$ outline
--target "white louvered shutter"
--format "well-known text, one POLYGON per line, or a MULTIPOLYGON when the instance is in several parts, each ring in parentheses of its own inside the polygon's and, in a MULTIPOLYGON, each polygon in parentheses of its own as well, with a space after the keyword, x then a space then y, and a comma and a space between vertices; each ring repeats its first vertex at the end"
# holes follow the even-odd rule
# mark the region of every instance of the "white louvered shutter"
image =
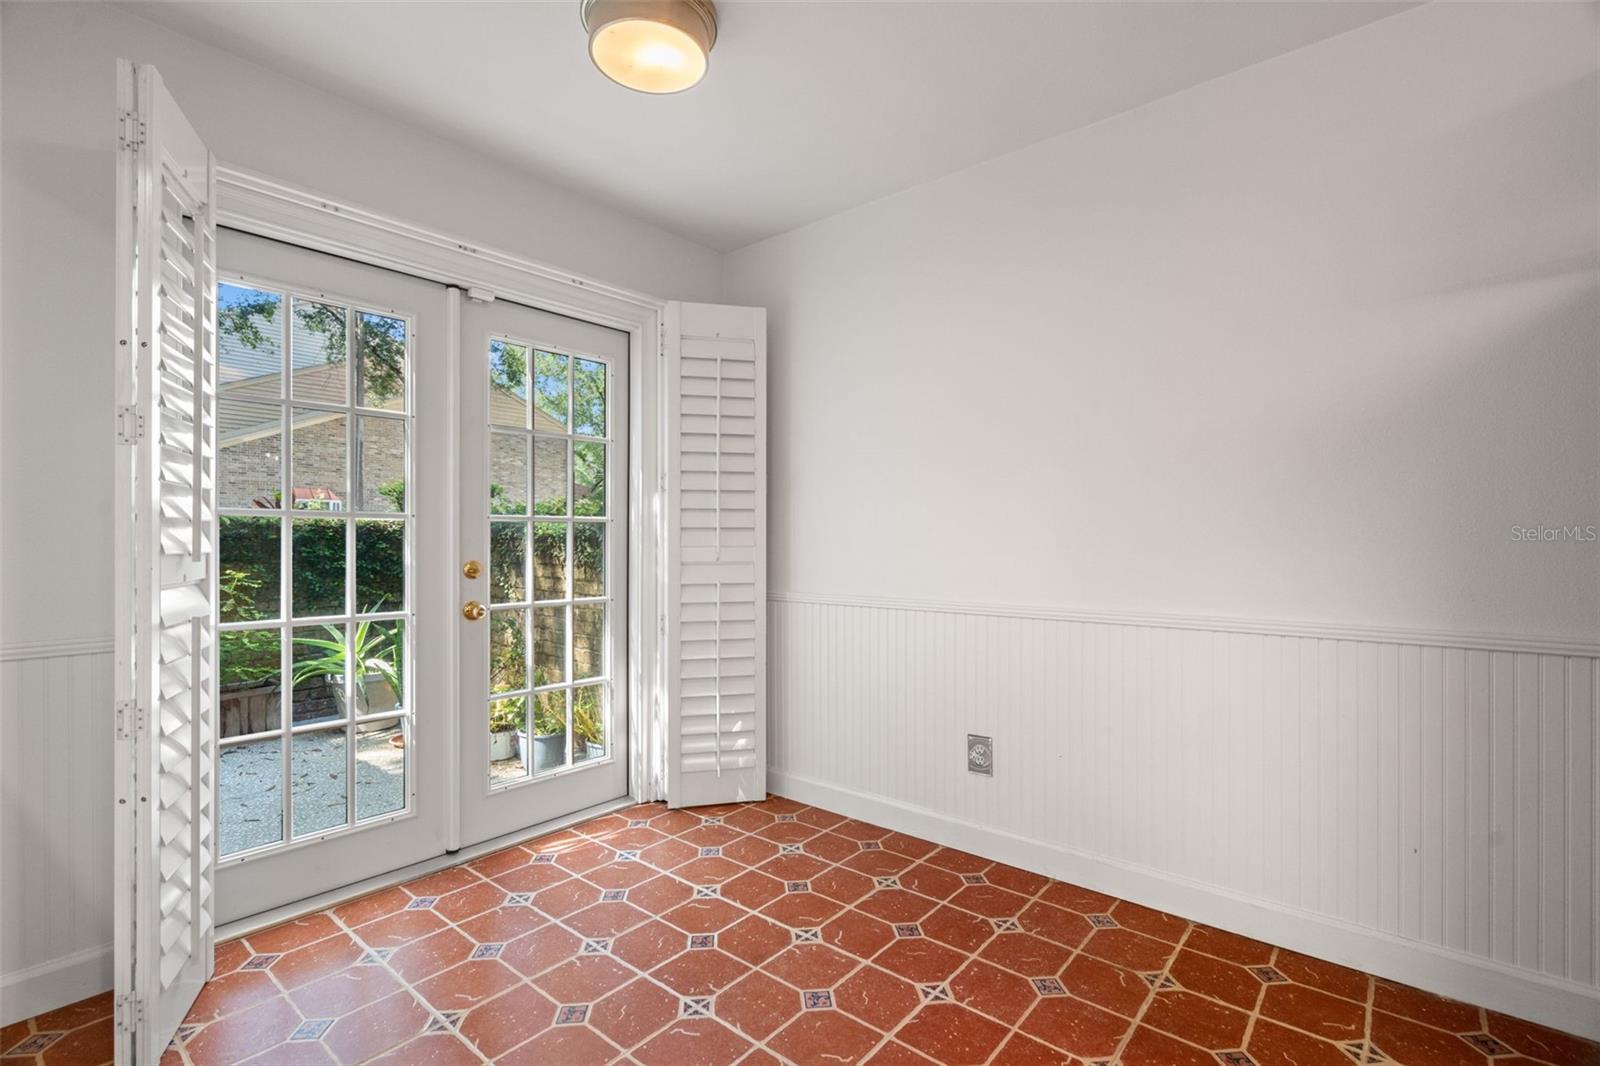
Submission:
POLYGON ((216 285, 213 159, 152 68, 119 63, 117 395, 116 700, 116 969, 118 1062, 156 1063, 212 969, 215 832, 214 736, 215 452, 216 285))
POLYGON ((671 807, 764 799, 766 792, 766 530, 766 310, 722 305, 671 303, 665 314, 667 418, 667 486, 666 648, 669 746, 667 794, 671 807))

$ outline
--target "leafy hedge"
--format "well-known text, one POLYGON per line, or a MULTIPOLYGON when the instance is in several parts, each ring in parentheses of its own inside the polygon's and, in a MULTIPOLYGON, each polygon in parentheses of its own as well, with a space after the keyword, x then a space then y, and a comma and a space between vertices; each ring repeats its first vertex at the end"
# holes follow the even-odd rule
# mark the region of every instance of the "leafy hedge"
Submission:
MULTIPOLYGON (((222 621, 264 621, 283 617, 279 556, 284 519, 278 517, 225 516, 220 519, 219 615, 222 621)), ((293 528, 294 606, 297 614, 341 613, 346 575, 344 519, 299 519, 293 528)), ((357 607, 364 610, 392 609, 404 599, 404 522, 400 520, 362 520, 357 523, 355 573, 357 607)), ((279 634, 276 630, 227 632, 220 636, 222 686, 265 681, 279 677, 279 634)))
MULTIPOLYGON (((224 621, 266 621, 281 618, 280 548, 285 518, 266 515, 221 517, 220 617, 224 621)), ((322 513, 291 518, 294 588, 290 591, 296 615, 343 613, 346 558, 345 520, 322 513)), ((363 518, 356 523, 356 610, 378 610, 404 602, 404 521, 363 518)), ((279 680, 281 635, 276 628, 222 633, 220 682, 225 687, 279 680)), ((567 548, 565 524, 539 522, 534 514, 532 538, 536 572, 556 573, 567 548)), ((599 689, 585 687, 574 692, 573 729, 579 739, 599 744, 604 741, 599 689)), ((598 574, 603 564, 605 526, 597 524, 576 527, 571 564, 580 573, 598 574)), ((565 702, 559 691, 535 697, 534 733, 550 736, 565 731, 565 702)), ((518 560, 525 547, 525 523, 491 523, 491 559, 518 560)), ((523 641, 491 640, 491 676, 520 676, 525 668, 523 641)), ((526 698, 496 700, 491 706, 491 729, 523 728, 526 720, 526 698)), ((491 601, 519 598, 520 573, 490 569, 491 601)), ((491 487, 491 514, 527 515, 527 505, 496 485, 491 487)), ((403 483, 393 482, 378 489, 400 512, 405 506, 403 483)), ((585 497, 575 502, 575 515, 599 517, 603 501, 585 497)), ((565 499, 547 500, 538 511, 554 516, 566 513, 565 499)), ((548 680, 535 670, 535 686, 548 680)))

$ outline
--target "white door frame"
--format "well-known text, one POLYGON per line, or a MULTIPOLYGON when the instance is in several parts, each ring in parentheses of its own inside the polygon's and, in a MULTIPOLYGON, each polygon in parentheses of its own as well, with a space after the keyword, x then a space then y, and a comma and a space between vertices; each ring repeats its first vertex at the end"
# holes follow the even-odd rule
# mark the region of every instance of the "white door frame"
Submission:
MULTIPOLYGON (((217 166, 217 220, 220 225, 437 281, 477 294, 487 294, 615 328, 630 335, 628 620, 629 794, 637 803, 664 799, 667 767, 662 643, 665 535, 662 495, 664 448, 664 397, 660 382, 665 300, 567 272, 506 252, 478 246, 348 204, 333 201, 249 172, 217 166)), ((450 324, 451 364, 459 366, 459 321, 450 324)), ((459 821, 453 812, 447 841, 452 850, 460 845, 459 821)), ((450 691, 459 690, 459 674, 451 674, 450 691)), ((452 542, 448 559, 458 555, 452 542)))

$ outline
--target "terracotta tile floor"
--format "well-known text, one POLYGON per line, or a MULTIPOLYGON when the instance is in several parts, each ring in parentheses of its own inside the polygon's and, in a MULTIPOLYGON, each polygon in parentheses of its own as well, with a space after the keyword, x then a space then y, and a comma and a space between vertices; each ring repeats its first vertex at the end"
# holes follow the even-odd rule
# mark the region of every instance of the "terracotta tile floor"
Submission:
MULTIPOLYGON (((618 1062, 650 1066, 705 1064, 972 1064, 1121 1063, 1127 1066, 1348 1066, 1352 1063, 1450 1064, 1600 1063, 1598 1045, 781 798, 764 803, 680 811, 641 806, 217 947, 217 976, 203 991, 163 1063, 500 1063, 558 1066, 618 1062)), ((102 996, 5 1029, 5 1062, 101 1063, 110 1055, 109 996, 102 996)))

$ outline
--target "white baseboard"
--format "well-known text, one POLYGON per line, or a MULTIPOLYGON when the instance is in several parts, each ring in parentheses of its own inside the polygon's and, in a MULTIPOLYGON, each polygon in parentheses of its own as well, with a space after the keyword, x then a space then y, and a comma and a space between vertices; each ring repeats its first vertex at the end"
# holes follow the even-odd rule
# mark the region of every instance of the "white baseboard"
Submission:
POLYGON ((769 788, 774 793, 1204 923, 1592 1039, 1600 1041, 1600 996, 1594 989, 1532 973, 1489 960, 1399 938, 1388 933, 1223 891, 1188 879, 1000 831, 881 796, 845 788, 775 768, 769 770, 769 788))
POLYGON ((105 944, 17 971, 0 975, 0 1024, 7 1025, 111 989, 113 982, 113 945, 105 944))

